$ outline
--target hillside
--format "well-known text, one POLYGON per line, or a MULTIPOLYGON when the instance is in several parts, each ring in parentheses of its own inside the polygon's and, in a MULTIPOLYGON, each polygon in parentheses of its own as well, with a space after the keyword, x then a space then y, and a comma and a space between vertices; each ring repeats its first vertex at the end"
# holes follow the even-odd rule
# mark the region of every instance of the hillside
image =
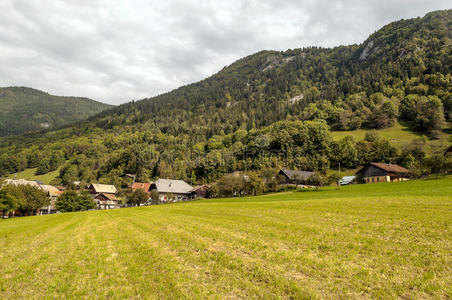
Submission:
POLYGON ((239 170, 257 171, 286 167, 324 172, 339 165, 352 169, 369 161, 393 161, 409 168, 419 168, 427 154, 441 154, 451 141, 450 130, 445 122, 452 120, 452 10, 431 12, 422 18, 402 20, 387 25, 377 31, 361 44, 331 48, 313 47, 283 51, 263 51, 239 60, 209 78, 156 97, 122 105, 106 110, 74 126, 36 136, 17 136, 0 140, 0 175, 10 174, 29 168, 38 168, 39 173, 55 170, 61 165, 61 182, 66 183, 74 180, 107 182, 122 186, 124 173, 137 174, 139 180, 146 181, 153 178, 168 177, 200 182, 212 182, 226 173, 239 170), (382 137, 360 135, 356 138, 332 139, 330 131, 350 132, 375 130, 381 132, 390 130, 400 122, 422 141, 408 140, 402 143, 394 143, 382 137))
POLYGON ((14 134, 20 134, 29 132, 53 129, 85 119, 112 106, 105 104, 87 98, 69 97, 54 96, 39 90, 23 87, 5 87, 0 89, 0 105, 2 108, 0 111, 0 136, 4 136, 14 134))
POLYGON ((44 298, 116 298, 187 299, 223 298, 296 299, 345 299, 349 298, 372 299, 449 299, 452 295, 452 226, 450 226, 452 206, 452 177, 439 180, 425 180, 332 188, 324 188, 319 191, 296 192, 244 198, 205 200, 187 203, 124 209, 82 212, 0 220, 0 265, 0 299, 44 298))

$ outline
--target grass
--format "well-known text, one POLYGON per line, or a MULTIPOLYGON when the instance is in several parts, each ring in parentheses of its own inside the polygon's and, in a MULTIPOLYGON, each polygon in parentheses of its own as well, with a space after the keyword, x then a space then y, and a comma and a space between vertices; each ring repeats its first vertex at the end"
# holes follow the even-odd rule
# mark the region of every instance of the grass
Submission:
POLYGON ((23 171, 15 173, 17 174, 12 174, 7 177, 10 178, 18 178, 29 180, 36 180, 41 181, 45 184, 49 184, 52 180, 58 176, 59 176, 59 169, 56 170, 42 175, 35 175, 37 168, 29 168, 31 169, 26 169, 23 171))
POLYGON ((407 182, 325 188, 318 191, 291 192, 249 198, 215 199, 169 205, 19 218, 0 221, 0 298, 156 298, 372 298, 452 298, 452 176, 438 180, 424 180, 407 182))
MULTIPOLYGON (((426 146, 426 151, 430 153, 443 153, 452 142, 452 125, 447 123, 437 140, 432 140, 420 133, 414 131, 405 123, 397 123, 393 126, 385 129, 375 130, 380 136, 388 140, 395 145, 402 146, 410 143, 414 141, 426 146)), ((361 129, 348 131, 332 131, 331 134, 334 140, 339 140, 347 136, 353 136, 357 141, 364 139, 366 133, 372 130, 361 129)))

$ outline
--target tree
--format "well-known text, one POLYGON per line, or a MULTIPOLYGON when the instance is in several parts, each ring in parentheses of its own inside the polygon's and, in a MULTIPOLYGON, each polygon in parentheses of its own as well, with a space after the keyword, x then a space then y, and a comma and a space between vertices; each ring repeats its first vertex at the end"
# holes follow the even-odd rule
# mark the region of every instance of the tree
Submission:
POLYGON ((39 209, 50 204, 50 200, 47 196, 45 192, 41 189, 35 186, 33 186, 26 184, 28 185, 21 185, 17 187, 18 193, 23 200, 19 205, 19 210, 27 214, 30 214, 35 212, 39 209))
POLYGON ((244 183, 244 190, 245 190, 247 194, 255 195, 260 194, 263 192, 264 188, 264 184, 262 178, 255 172, 249 172, 247 177, 244 183))
POLYGON ((11 211, 15 210, 18 206, 17 200, 15 199, 16 198, 7 192, 9 191, 1 189, 3 190, 0 190, 0 210, 2 213, 2 218, 5 218, 5 214, 6 215, 11 211))
POLYGON ((70 212, 81 211, 95 208, 95 204, 91 196, 87 192, 83 192, 79 195, 76 191, 72 190, 67 190, 56 200, 56 209, 61 212, 70 212))
POLYGON ((149 198, 149 196, 143 189, 139 188, 140 189, 135 189, 133 192, 128 195, 127 199, 127 203, 130 205, 135 206, 133 205, 140 206, 140 204, 145 203, 149 198))
POLYGON ((440 173, 441 175, 447 171, 448 171, 449 167, 447 159, 444 156, 440 155, 434 155, 425 159, 425 165, 427 169, 428 169, 430 174, 435 174, 436 179, 440 173))
POLYGON ((156 205, 160 204, 160 197, 158 191, 156 189, 152 189, 154 190, 151 190, 151 204, 156 205))

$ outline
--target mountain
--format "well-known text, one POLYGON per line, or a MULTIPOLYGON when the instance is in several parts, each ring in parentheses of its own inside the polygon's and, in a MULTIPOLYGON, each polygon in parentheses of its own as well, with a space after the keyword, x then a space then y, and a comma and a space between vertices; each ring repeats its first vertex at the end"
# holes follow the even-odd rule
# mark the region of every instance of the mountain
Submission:
POLYGON ((52 129, 56 128, 85 119, 106 109, 111 107, 111 105, 104 104, 87 98, 54 96, 42 91, 25 87, 6 87, 0 89, 0 105, 2 109, 0 112, 0 136, 15 134, 20 134, 28 132, 52 129))
POLYGON ((36 167, 43 172, 61 167, 60 180, 64 183, 74 180, 107 182, 122 186, 125 173, 137 174, 139 181, 160 177, 178 178, 197 182, 207 182, 218 179, 223 174, 239 170, 256 171, 282 167, 322 171, 339 165, 352 168, 369 161, 392 161, 411 168, 424 159, 425 153, 422 142, 409 146, 399 147, 372 134, 361 141, 346 137, 339 141, 332 141, 329 130, 377 129, 388 128, 401 121, 420 134, 435 139, 442 135, 445 122, 452 120, 452 10, 431 12, 423 17, 394 22, 373 33, 363 44, 328 48, 313 47, 283 51, 263 51, 239 60, 209 78, 155 97, 110 108, 74 126, 36 136, 25 136, 3 139, 0 146, 0 175, 36 167))

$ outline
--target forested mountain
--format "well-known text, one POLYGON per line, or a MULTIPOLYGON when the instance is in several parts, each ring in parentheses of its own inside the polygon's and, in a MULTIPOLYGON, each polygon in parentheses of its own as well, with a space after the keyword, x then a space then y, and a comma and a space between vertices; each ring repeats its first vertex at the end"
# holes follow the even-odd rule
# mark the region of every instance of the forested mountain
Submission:
POLYGON ((110 182, 121 185, 125 173, 137 174, 140 181, 160 177, 170 177, 199 182, 215 180, 225 173, 238 170, 262 170, 283 167, 323 171, 338 164, 348 167, 355 167, 370 160, 383 161, 390 158, 405 166, 414 168, 425 156, 422 149, 406 147, 400 149, 372 135, 362 142, 347 138, 338 142, 332 142, 328 130, 369 129, 391 127, 398 119, 411 124, 412 128, 433 138, 441 131, 445 120, 452 120, 452 10, 431 12, 422 18, 397 21, 383 27, 361 44, 331 48, 314 47, 283 51, 263 51, 239 60, 209 78, 156 97, 113 107, 74 126, 37 137, 24 136, 3 139, 0 158, 0 174, 12 173, 25 168, 38 167, 41 173, 62 166, 60 178, 64 184, 73 180, 110 182))
POLYGON ((0 136, 15 134, 20 134, 32 131, 46 130, 55 128, 85 119, 106 109, 112 106, 86 98, 54 96, 39 90, 23 87, 6 87, 0 89, 0 136))

